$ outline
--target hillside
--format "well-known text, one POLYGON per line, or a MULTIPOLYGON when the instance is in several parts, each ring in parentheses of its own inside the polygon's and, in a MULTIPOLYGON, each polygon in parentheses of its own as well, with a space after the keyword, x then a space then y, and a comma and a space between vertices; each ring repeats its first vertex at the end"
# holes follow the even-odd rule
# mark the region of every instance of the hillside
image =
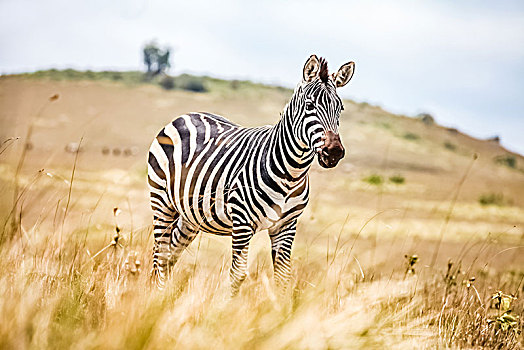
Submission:
MULTIPOLYGON (((456 130, 404 116, 395 115, 371 105, 345 100, 345 109, 341 117, 341 135, 348 155, 335 170, 327 171, 315 165, 312 175, 313 198, 318 198, 311 207, 321 213, 326 207, 337 213, 338 221, 343 220, 347 211, 356 219, 355 228, 374 211, 393 208, 403 210, 410 208, 418 219, 429 220, 427 228, 417 234, 432 236, 439 231, 441 217, 430 218, 436 213, 444 214, 460 180, 474 155, 478 156, 460 191, 453 219, 464 223, 463 234, 484 236, 488 231, 505 232, 509 226, 523 223, 524 189, 524 157, 507 151, 495 142, 475 139, 456 130), (362 179, 373 175, 386 181, 381 186, 362 179), (479 202, 480 197, 492 198, 496 205, 481 206, 479 202), (404 184, 395 184, 387 179, 395 174, 404 179, 404 184)), ((29 174, 43 168, 68 174, 74 155, 63 151, 67 144, 78 141, 83 137, 81 154, 77 165, 80 177, 83 171, 97 177, 104 173, 124 170, 137 191, 144 191, 145 158, 150 141, 159 129, 177 115, 192 111, 207 111, 223 115, 242 125, 251 126, 275 123, 291 94, 290 90, 243 82, 239 84, 202 77, 209 92, 199 93, 177 90, 166 91, 157 86, 126 78, 116 82, 103 78, 89 81, 80 76, 37 73, 32 75, 2 77, 0 81, 0 103, 1 139, 21 137, 4 155, 2 162, 11 169, 17 160, 23 138, 30 123, 34 121, 31 149, 24 170, 29 174), (47 98, 55 94, 61 95, 57 101, 49 103, 47 98), (116 157, 112 151, 123 153, 116 157), (124 151, 134 155, 125 156, 124 151)), ((392 220, 388 225, 400 222, 399 213, 392 212, 383 214, 383 220, 392 220)), ((144 223, 147 222, 147 195, 135 203, 144 209, 144 223)), ((316 214, 316 227, 322 227, 332 222, 316 214)), ((517 237, 522 234, 522 227, 508 230, 517 237)))
POLYGON ((268 234, 256 234, 250 245, 247 279, 236 298, 229 299, 230 238, 200 234, 175 266, 165 290, 159 291, 150 284, 152 239, 151 218, 146 181, 147 148, 158 131, 177 115, 192 111, 212 111, 245 126, 275 123, 292 92, 284 88, 190 76, 176 77, 171 91, 160 88, 161 81, 143 82, 139 72, 78 72, 69 70, 0 77, 0 259, 0 348, 72 348, 151 349, 171 347, 194 349, 213 348, 275 349, 279 348, 388 349, 482 348, 515 349, 524 347, 523 294, 524 270, 524 157, 508 152, 495 142, 479 140, 427 121, 392 114, 376 106, 346 100, 341 120, 341 135, 347 155, 335 169, 322 169, 315 163, 311 171, 311 200, 300 220, 292 253, 293 269, 289 289, 279 296, 271 282, 273 274, 268 234), (204 92, 186 91, 190 87, 204 92))

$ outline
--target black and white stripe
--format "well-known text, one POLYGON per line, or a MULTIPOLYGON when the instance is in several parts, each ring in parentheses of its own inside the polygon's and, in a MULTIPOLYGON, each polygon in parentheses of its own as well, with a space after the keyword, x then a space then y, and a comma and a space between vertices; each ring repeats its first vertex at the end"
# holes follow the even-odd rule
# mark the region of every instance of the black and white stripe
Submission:
POLYGON ((162 129, 153 142, 149 150, 148 176, 154 220, 154 240, 153 273, 159 288, 164 286, 167 270, 178 258, 200 231, 221 235, 232 235, 232 263, 230 273, 232 294, 236 294, 245 277, 249 241, 257 231, 268 229, 271 240, 276 283, 284 287, 290 275, 290 256, 298 217, 303 211, 309 198, 309 182, 307 173, 317 153, 321 165, 332 168, 344 154, 340 141, 327 146, 326 137, 328 133, 338 136, 338 122, 342 103, 336 92, 336 79, 344 79, 334 75, 322 80, 322 69, 327 73, 327 66, 323 60, 312 55, 304 68, 304 79, 297 87, 290 101, 283 111, 281 120, 274 126, 245 128, 235 124, 222 117, 208 113, 191 113, 178 117, 162 129), (311 67, 317 71, 311 73, 311 67))

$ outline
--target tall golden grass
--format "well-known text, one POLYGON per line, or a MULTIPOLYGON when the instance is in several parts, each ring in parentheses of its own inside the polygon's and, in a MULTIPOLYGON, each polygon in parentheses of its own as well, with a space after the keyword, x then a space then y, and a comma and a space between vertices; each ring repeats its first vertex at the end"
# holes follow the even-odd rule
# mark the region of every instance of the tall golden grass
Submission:
MULTIPOLYGON (((55 229, 39 229, 38 225, 27 231, 23 228, 23 213, 15 233, 12 226, 5 225, 0 252, 0 348, 152 349, 169 347, 186 349, 217 348, 275 349, 374 348, 457 348, 480 347, 503 349, 517 349, 523 347, 522 296, 524 271, 494 269, 483 254, 487 242, 482 243, 474 260, 467 266, 450 261, 446 266, 428 267, 429 257, 403 256, 400 250, 390 253, 391 268, 377 274, 375 266, 362 266, 352 253, 358 235, 331 248, 312 242, 295 246, 293 278, 286 294, 280 295, 273 286, 270 261, 262 248, 251 260, 250 274, 237 297, 230 299, 228 278, 229 254, 226 241, 216 247, 216 238, 205 235, 197 240, 176 266, 165 291, 158 290, 150 284, 151 230, 147 228, 124 232, 116 222, 113 231, 104 235, 106 241, 96 244, 82 231, 67 228, 75 225, 59 223, 55 229)), ((114 209, 115 216, 121 211, 114 209)))

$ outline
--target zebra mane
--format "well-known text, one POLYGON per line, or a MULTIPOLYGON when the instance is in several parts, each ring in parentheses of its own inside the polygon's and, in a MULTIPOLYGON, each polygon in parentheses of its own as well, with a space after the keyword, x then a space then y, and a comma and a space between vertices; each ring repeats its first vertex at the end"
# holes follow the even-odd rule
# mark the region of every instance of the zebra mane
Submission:
POLYGON ((324 58, 320 57, 319 62, 320 64, 319 77, 324 84, 327 84, 328 80, 328 67, 327 62, 324 58))

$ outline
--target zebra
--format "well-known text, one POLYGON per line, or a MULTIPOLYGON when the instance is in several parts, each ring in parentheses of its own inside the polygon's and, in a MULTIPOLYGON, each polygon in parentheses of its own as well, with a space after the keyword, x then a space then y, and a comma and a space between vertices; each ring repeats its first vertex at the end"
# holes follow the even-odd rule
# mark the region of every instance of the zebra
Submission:
POLYGON ((153 217, 154 244, 152 278, 160 289, 164 289, 168 271, 176 262, 184 250, 200 232, 232 237, 232 259, 229 274, 232 296, 236 295, 246 276, 248 249, 251 238, 258 231, 269 230, 275 284, 284 292, 291 275, 291 250, 297 228, 297 219, 305 209, 309 196, 309 183, 308 172, 316 156, 321 167, 333 169, 346 153, 339 135, 339 117, 344 105, 336 89, 346 85, 354 74, 355 62, 347 62, 337 72, 329 75, 326 59, 311 55, 304 66, 302 79, 282 113, 277 125, 248 128, 242 127, 221 116, 208 113, 190 113, 179 116, 161 130, 151 144, 148 157, 148 179, 153 217))

